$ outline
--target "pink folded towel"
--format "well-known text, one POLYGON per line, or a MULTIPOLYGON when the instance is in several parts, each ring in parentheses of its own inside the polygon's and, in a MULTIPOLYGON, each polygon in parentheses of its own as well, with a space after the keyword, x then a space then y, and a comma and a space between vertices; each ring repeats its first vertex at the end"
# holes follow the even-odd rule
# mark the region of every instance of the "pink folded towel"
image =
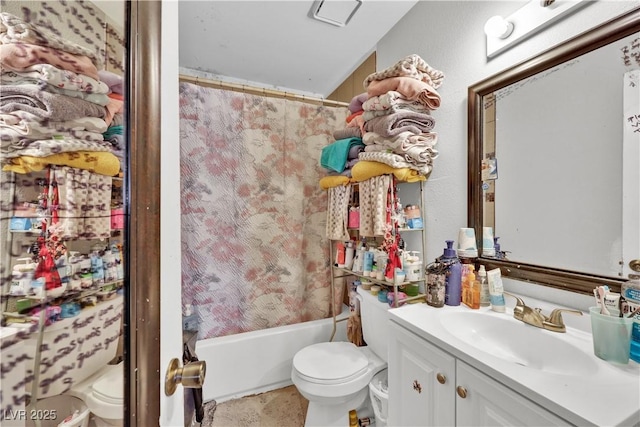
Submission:
POLYGON ((400 93, 407 99, 417 101, 431 110, 435 110, 440 107, 441 99, 439 94, 433 87, 426 83, 410 77, 391 77, 381 80, 372 81, 367 88, 367 92, 370 97, 382 95, 390 91, 395 91, 400 93))
POLYGON ((0 44, 0 63, 3 70, 19 72, 29 69, 29 67, 38 64, 49 64, 58 68, 76 73, 85 75, 99 81, 98 70, 89 57, 81 55, 72 54, 64 51, 49 47, 20 43, 0 44))

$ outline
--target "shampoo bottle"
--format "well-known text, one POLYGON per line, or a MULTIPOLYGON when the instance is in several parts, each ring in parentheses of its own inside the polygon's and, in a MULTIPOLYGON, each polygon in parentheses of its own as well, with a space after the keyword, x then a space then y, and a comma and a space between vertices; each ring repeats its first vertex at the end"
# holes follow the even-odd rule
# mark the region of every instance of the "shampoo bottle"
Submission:
POLYGON ((446 240, 447 248, 444 249, 443 255, 437 260, 442 263, 443 263, 446 269, 445 278, 445 304, 451 306, 458 306, 461 302, 461 265, 456 253, 455 249, 453 249, 453 240, 446 240))

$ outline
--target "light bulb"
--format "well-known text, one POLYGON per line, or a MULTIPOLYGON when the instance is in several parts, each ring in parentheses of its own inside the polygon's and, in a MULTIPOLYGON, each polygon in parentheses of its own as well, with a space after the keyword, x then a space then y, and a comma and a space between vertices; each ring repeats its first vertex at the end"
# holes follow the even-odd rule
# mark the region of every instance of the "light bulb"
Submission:
POLYGON ((501 16, 493 16, 487 20, 484 27, 484 31, 486 35, 490 37, 504 39, 508 37, 512 32, 514 28, 513 24, 505 19, 501 16))

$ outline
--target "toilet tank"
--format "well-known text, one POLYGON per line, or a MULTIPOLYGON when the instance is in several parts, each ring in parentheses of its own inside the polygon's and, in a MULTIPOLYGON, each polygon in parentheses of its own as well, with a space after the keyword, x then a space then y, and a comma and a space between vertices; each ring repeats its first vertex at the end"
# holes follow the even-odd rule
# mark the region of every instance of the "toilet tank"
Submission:
MULTIPOLYGON (((77 384, 104 367, 116 356, 121 330, 124 299, 121 294, 99 303, 95 306, 82 309, 77 316, 59 320, 44 328, 39 375, 38 399, 58 395, 69 390, 73 384, 77 384)), ((33 333, 24 343, 25 353, 34 358, 37 345, 37 334, 33 333)), ((26 390, 32 390, 33 366, 27 366, 26 390)))
POLYGON ((360 308, 363 337, 369 348, 379 357, 386 362, 388 362, 388 324, 389 318, 388 313, 389 307, 388 303, 382 303, 373 295, 367 290, 363 290, 361 286, 358 286, 357 291, 360 296, 360 308))

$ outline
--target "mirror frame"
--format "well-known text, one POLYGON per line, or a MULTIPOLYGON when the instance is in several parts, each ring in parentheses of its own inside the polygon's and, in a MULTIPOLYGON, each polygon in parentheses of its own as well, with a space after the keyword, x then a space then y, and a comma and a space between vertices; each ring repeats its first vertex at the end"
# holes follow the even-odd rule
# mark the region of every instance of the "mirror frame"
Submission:
POLYGON ((129 43, 127 70, 127 94, 128 170, 127 177, 128 219, 126 240, 128 246, 127 271, 128 283, 124 317, 125 393, 124 426, 148 425, 159 422, 161 410, 160 405, 161 375, 160 356, 160 223, 161 129, 161 68, 162 2, 158 0, 128 0, 129 20, 126 30, 129 43))
MULTIPOLYGON (((479 82, 468 88, 468 226, 475 229, 476 236, 482 236, 483 219, 483 196, 481 172, 481 165, 483 154, 482 97, 500 89, 594 50, 617 40, 638 32, 640 27, 640 6, 616 18, 610 20, 569 40, 549 49, 530 59, 522 62, 479 82)), ((620 292, 620 285, 627 278, 613 278, 548 267, 481 256, 479 260, 488 269, 501 268, 501 276, 518 280, 590 295, 595 287, 606 284, 615 292, 620 292)))

